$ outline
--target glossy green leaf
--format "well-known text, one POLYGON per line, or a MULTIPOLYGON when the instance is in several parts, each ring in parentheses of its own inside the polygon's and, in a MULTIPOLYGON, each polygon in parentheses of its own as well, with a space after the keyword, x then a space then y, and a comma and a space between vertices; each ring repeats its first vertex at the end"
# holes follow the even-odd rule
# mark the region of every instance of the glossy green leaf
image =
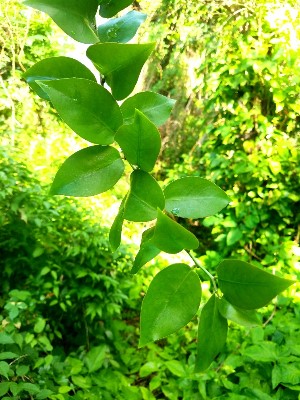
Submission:
POLYGON ((164 269, 156 275, 150 285, 142 304, 141 315, 141 334, 139 346, 143 346, 152 341, 158 340, 171 334, 183 327, 192 319, 198 310, 201 298, 201 285, 198 275, 188 266, 184 264, 173 264, 164 269))
POLYGON ((136 170, 131 174, 130 181, 130 189, 125 204, 124 218, 130 221, 143 222, 151 221, 157 217, 157 208, 163 209, 165 202, 162 190, 156 180, 150 175, 148 173, 141 170, 136 170))
POLYGON ((154 231, 154 227, 151 228, 143 232, 142 239, 140 246, 140 248, 135 258, 131 272, 132 273, 134 274, 138 272, 141 267, 154 258, 160 253, 160 250, 155 246, 151 243, 151 238, 153 237, 154 231))
POLYGON ((95 82, 96 80, 93 74, 86 66, 82 64, 78 61, 72 58, 66 57, 53 57, 46 59, 40 61, 34 65, 25 72, 23 76, 32 89, 42 98, 49 100, 49 96, 47 94, 36 82, 41 80, 43 81, 60 79, 65 78, 81 78, 90 80, 95 82))
POLYGON ((252 310, 239 309, 231 304, 223 297, 222 299, 218 300, 219 311, 223 317, 236 323, 243 326, 250 327, 261 325, 261 322, 256 311, 252 310))
POLYGON ((102 17, 106 18, 110 18, 117 14, 120 11, 124 9, 130 5, 133 1, 134 0, 98 0, 100 7, 99 13, 102 17))
POLYGON ((132 164, 137 166, 141 169, 149 172, 153 169, 160 151, 161 145, 161 139, 159 131, 156 127, 144 114, 137 110, 136 110, 133 124, 121 126, 116 135, 115 139, 119 144, 127 160, 132 164))
POLYGON ((267 305, 274 297, 294 283, 293 281, 280 278, 251 265, 251 264, 237 260, 224 260, 219 265, 217 269, 218 280, 220 289, 223 293, 225 298, 234 306, 244 309, 256 309, 267 305))
POLYGON ((97 42, 98 38, 95 29, 95 16, 98 8, 98 4, 97 0, 86 0, 82 1, 74 0, 25 0, 23 4, 30 6, 48 14, 61 29, 71 37, 77 41, 88 44, 97 42))
POLYGON ((204 306, 201 312, 198 330, 198 335, 197 354, 195 366, 195 372, 201 372, 208 368, 212 362, 222 349, 226 341, 228 326, 227 321, 220 313, 218 309, 217 299, 215 295, 212 295, 208 301, 204 306))
POLYGON ((111 42, 126 43, 130 41, 135 35, 139 27, 146 19, 148 15, 135 11, 131 11, 121 17, 112 19, 98 27, 98 35, 101 42, 111 42))
POLYGON ((119 153, 115 148, 108 146, 91 146, 75 153, 65 161, 58 171, 53 182, 50 193, 56 195, 79 196, 92 196, 106 191, 113 187, 121 177, 123 175, 124 165, 119 153))
POLYGON ((166 97, 157 93, 149 91, 144 91, 146 92, 141 92, 127 99, 123 102, 121 106, 121 110, 123 114, 125 124, 132 124, 134 120, 135 110, 137 109, 147 116, 147 118, 157 126, 159 126, 166 122, 170 115, 175 103, 175 100, 166 97))
POLYGON ((215 214, 228 205, 229 199, 225 192, 213 183, 205 179, 197 177, 186 177, 177 180, 171 183, 166 187, 164 192, 166 200, 166 210, 177 216, 184 218, 203 218, 215 214))
POLYGON ((122 100, 130 94, 136 85, 139 75, 144 64, 155 47, 155 43, 143 44, 130 44, 108 43, 99 43, 89 47, 87 51, 88 58, 93 62, 96 67, 105 78, 107 83, 111 88, 113 96, 118 100, 122 100))
POLYGON ((113 252, 117 250, 121 243, 121 238, 124 219, 124 215, 125 207, 126 196, 125 196, 122 201, 117 215, 111 227, 109 234, 109 240, 111 248, 113 252))
POLYGON ((38 83, 48 95, 51 101, 61 117, 78 135, 91 142, 97 144, 111 144, 114 140, 115 131, 122 125, 123 119, 119 106, 110 93, 100 85, 87 79, 68 78, 51 81, 43 81, 38 83))
POLYGON ((198 239, 190 232, 179 224, 158 210, 157 222, 155 228, 151 243, 159 249, 167 253, 175 254, 185 249, 196 249, 199 245, 198 239))

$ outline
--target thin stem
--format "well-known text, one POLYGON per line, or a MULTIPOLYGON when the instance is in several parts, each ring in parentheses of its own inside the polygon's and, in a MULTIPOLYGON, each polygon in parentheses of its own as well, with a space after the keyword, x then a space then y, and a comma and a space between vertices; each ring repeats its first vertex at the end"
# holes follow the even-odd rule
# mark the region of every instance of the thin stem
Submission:
POLYGON ((212 283, 214 290, 214 292, 217 292, 218 290, 214 276, 204 267, 200 264, 198 260, 187 250, 185 250, 187 254, 188 254, 195 264, 198 267, 209 277, 212 283))

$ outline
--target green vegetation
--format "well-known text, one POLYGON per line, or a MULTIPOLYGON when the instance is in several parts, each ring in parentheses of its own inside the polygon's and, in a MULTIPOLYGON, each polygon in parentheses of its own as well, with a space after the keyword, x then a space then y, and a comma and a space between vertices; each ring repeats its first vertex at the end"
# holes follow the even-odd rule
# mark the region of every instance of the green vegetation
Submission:
MULTIPOLYGON (((299 284, 294 284, 273 300, 274 296, 299 278, 299 158, 297 149, 299 113, 298 55, 300 50, 298 34, 300 7, 286 3, 270 5, 263 1, 239 5, 228 1, 203 3, 172 0, 150 4, 146 1, 134 2, 135 10, 110 20, 96 31, 90 13, 80 21, 84 26, 78 39, 88 43, 107 40, 115 27, 118 32, 113 44, 93 44, 87 52, 112 90, 113 96, 95 82, 95 77, 81 64, 63 56, 57 28, 38 12, 33 12, 28 21, 28 9, 5 1, 0 13, 4 16, 2 33, 1 80, 0 220, 1 321, 0 328, 0 397, 4 399, 192 399, 262 399, 295 400, 300 398, 299 284), (152 46, 142 44, 120 54, 129 77, 127 82, 113 66, 109 54, 134 36, 145 15, 136 11, 150 12, 152 21, 140 29, 140 38, 145 37, 158 44, 147 66, 146 90, 126 99, 120 107, 114 98, 125 98, 132 89, 152 46), (59 165, 74 149, 78 151, 64 162, 54 181, 51 192, 82 196, 97 194, 113 186, 123 173, 123 157, 111 143, 115 138, 130 165, 137 166, 131 174, 126 165, 124 177, 112 191, 93 200, 49 196, 49 183, 59 165), (180 257, 172 266, 164 252, 174 254, 186 248, 198 268, 192 270, 180 257), (43 98, 50 98, 57 111, 82 139, 78 138, 60 121, 51 105, 28 91, 22 75, 43 98), (46 70, 55 79, 39 85, 29 78, 46 70), (135 237, 139 232, 132 222, 142 222, 144 232, 140 249, 136 252, 135 237), (110 215, 118 212, 111 204, 124 198, 110 232, 110 215), (167 120, 174 103, 169 94, 177 100, 171 120, 167 120), (104 100, 106 109, 99 117, 97 111, 104 100), (131 71, 127 55, 134 59, 135 67, 131 71), (120 245, 123 222, 123 239, 132 245, 120 245), (161 126, 163 151, 159 154, 161 126), (65 105, 60 99, 62 92, 68 99, 65 105), (206 203, 205 190, 213 195, 206 203), (143 297, 140 334, 139 314, 143 297), (87 148, 84 139, 96 144, 87 148), (74 91, 82 103, 74 102, 74 91), (76 119, 69 110, 77 108, 76 119), (155 231, 150 223, 157 218, 155 231), (89 102, 88 117, 84 98, 89 102), (194 204, 186 193, 193 193, 194 204), (205 207, 196 207, 200 200, 205 207)), ((110 18, 131 2, 101 2, 100 15, 110 18)), ((62 17, 56 21, 68 34, 73 35, 62 17)), ((90 0, 85 7, 95 8, 98 2, 90 0)), ((67 18, 77 18, 75 10, 67 18)))

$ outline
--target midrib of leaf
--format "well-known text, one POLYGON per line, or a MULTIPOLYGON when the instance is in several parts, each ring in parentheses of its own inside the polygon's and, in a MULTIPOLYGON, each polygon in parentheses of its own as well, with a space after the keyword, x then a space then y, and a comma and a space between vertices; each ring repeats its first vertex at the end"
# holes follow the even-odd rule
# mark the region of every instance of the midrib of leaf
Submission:
POLYGON ((235 281, 223 279, 218 278, 220 279, 217 280, 224 282, 226 282, 232 284, 249 285, 251 285, 264 286, 269 284, 267 282, 263 283, 265 282, 245 282, 235 281))

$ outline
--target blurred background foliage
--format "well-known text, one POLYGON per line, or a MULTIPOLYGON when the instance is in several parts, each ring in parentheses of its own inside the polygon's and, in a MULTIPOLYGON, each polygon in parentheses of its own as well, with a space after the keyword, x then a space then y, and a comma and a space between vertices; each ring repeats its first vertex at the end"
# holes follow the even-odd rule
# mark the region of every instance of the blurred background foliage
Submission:
MULTIPOLYGON (((261 311, 262 327, 242 328, 232 324, 227 345, 208 372, 193 374, 195 351, 196 325, 192 321, 186 328, 166 339, 137 350, 140 302, 152 275, 169 262, 162 258, 133 277, 129 276, 135 246, 125 246, 114 255, 108 249, 107 228, 117 210, 119 196, 127 189, 124 181, 113 192, 89 199, 50 198, 47 193, 56 169, 68 155, 86 144, 72 133, 48 104, 35 96, 22 79, 22 72, 41 59, 74 51, 75 45, 45 16, 25 8, 16 0, 2 0, 0 7, 0 255, 0 397, 4 399, 171 399, 295 400, 300 398, 300 330, 299 283, 261 311)), ((299 1, 227 0, 204 1, 163 0, 134 2, 134 7, 149 14, 148 22, 140 29, 139 41, 153 40, 158 44, 139 85, 145 89, 152 89, 178 100, 173 116, 161 129, 164 145, 156 175, 164 184, 177 177, 195 175, 211 179, 231 196, 230 206, 220 214, 197 221, 181 220, 200 240, 198 258, 213 273, 221 258, 240 258, 299 281, 299 221, 300 27, 300 5, 299 1)), ((136 240, 138 230, 128 224, 126 242, 136 240)), ((204 296, 209 296, 209 283, 203 275, 204 296)))

